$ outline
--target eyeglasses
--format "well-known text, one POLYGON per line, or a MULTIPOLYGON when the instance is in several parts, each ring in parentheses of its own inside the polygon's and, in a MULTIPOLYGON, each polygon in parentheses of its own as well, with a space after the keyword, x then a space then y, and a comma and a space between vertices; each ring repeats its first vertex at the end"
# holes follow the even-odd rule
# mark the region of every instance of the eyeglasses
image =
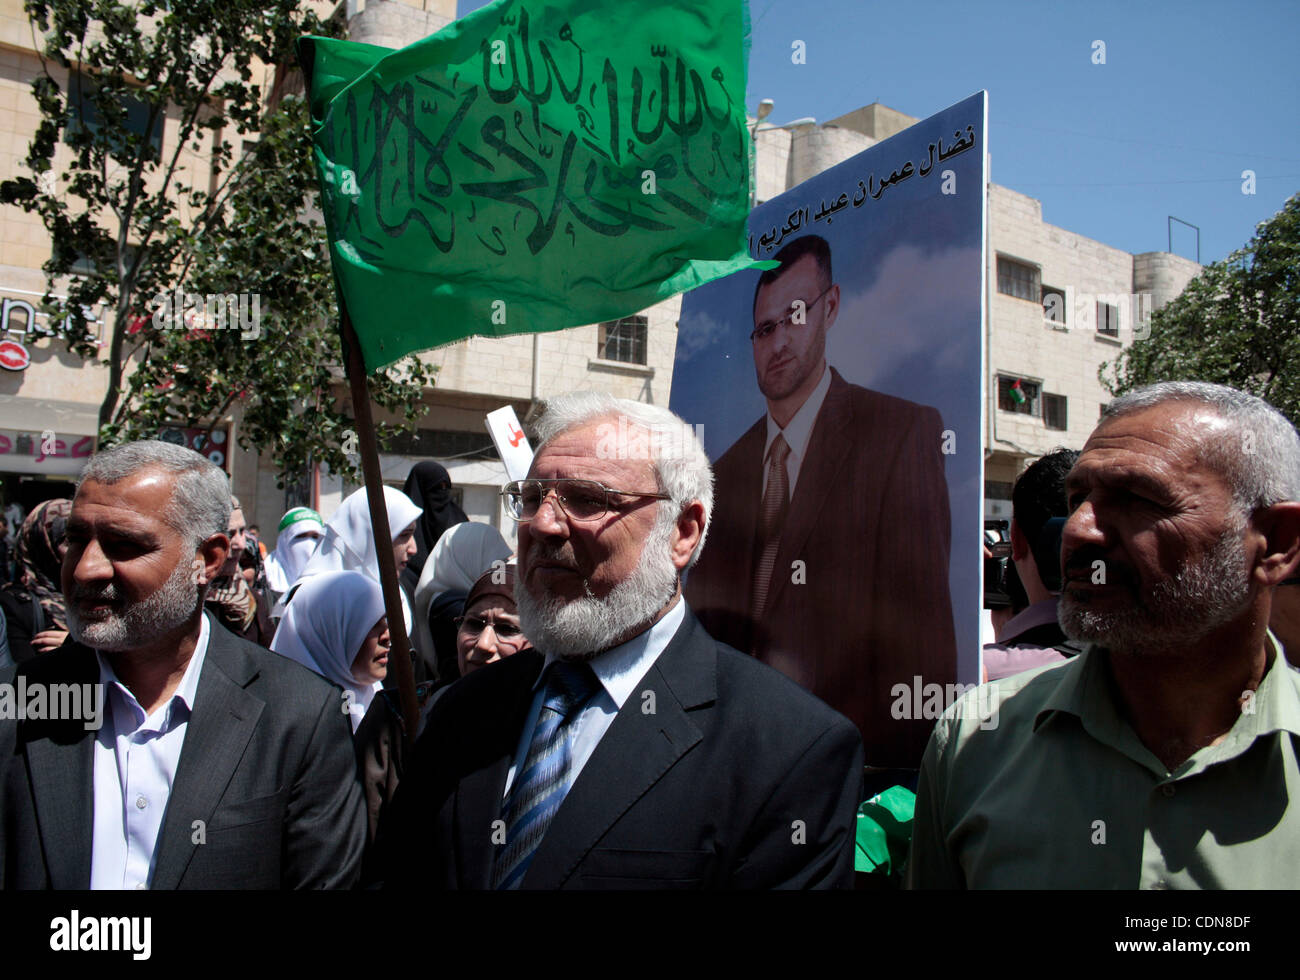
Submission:
POLYGON ((463 632, 469 637, 475 638, 481 635, 485 629, 491 627, 499 644, 517 649, 526 641, 521 628, 505 621, 491 621, 471 616, 461 616, 454 619, 458 632, 463 632))
POLYGON ((619 509, 609 501, 609 494, 669 500, 671 496, 665 493, 618 490, 594 481, 575 479, 511 481, 501 491, 507 514, 516 522, 523 523, 531 521, 536 515, 548 492, 554 492, 554 501, 569 519, 579 522, 587 522, 599 520, 612 510, 619 509))
POLYGON ((768 321, 758 324, 750 336, 751 341, 765 340, 779 327, 784 326, 788 328, 806 325, 806 316, 800 323, 794 320, 796 313, 808 313, 835 286, 831 285, 801 310, 795 308, 788 314, 774 321, 768 321))

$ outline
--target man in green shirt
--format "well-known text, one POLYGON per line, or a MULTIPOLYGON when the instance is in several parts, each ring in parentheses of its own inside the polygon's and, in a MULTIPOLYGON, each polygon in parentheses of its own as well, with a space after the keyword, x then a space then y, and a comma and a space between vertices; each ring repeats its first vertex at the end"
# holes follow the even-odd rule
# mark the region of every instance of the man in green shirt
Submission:
POLYGON ((907 882, 913 888, 1300 888, 1300 797, 1300 679, 1267 629, 1274 588, 1300 566, 1300 437, 1283 416, 1255 397, 1218 385, 1175 381, 1138 390, 1112 402, 1066 481, 1070 512, 1061 547, 1065 582, 1058 615, 1066 634, 1089 645, 1076 659, 978 688, 952 707, 937 724, 922 764, 907 882))

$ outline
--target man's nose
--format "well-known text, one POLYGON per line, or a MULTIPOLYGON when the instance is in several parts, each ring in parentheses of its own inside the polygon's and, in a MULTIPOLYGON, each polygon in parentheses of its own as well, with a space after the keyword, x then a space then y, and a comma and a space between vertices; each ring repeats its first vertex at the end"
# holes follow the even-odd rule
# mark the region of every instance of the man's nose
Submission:
POLYGON ((558 494, 553 489, 548 491, 546 495, 539 504, 536 513, 530 522, 530 529, 534 534, 567 536, 568 528, 567 517, 558 501, 558 494))
POLYGON ((112 564, 108 560, 97 541, 92 539, 83 549, 77 559, 73 571, 74 582, 82 584, 98 581, 111 580, 113 576, 112 564))
POLYGON ((1064 557, 1083 547, 1105 547, 1106 535, 1096 507, 1092 502, 1085 500, 1068 517, 1062 531, 1061 552, 1064 557))

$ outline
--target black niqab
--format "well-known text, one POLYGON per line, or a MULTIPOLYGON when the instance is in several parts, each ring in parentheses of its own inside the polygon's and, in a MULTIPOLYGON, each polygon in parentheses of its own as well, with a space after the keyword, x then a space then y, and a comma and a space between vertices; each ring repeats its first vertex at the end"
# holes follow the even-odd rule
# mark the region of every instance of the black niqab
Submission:
POLYGON ((410 578, 409 591, 413 594, 430 552, 445 531, 456 524, 468 521, 468 516, 451 498, 452 483, 447 471, 441 464, 431 461, 423 461, 413 466, 403 489, 411 500, 424 509, 416 524, 415 538, 417 550, 403 573, 403 578, 410 578))

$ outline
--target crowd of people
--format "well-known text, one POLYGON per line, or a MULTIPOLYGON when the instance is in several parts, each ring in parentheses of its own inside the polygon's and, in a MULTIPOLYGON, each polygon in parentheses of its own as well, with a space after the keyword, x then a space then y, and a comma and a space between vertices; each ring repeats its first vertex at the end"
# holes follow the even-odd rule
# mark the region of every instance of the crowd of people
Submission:
MULTIPOLYGON (((366 491, 351 493, 327 519, 306 506, 286 512, 268 549, 217 467, 186 448, 148 440, 105 449, 88 462, 73 499, 44 501, 22 520, 13 548, 14 581, 0 585, 0 685, 100 685, 102 724, 71 717, 0 718, 0 888, 347 888, 361 884, 458 889, 853 888, 857 818, 872 752, 856 725, 778 671, 715 640, 682 595, 715 518, 712 469, 699 441, 636 455, 601 451, 602 425, 689 429, 667 409, 590 393, 553 398, 534 425, 538 448, 527 477, 501 490, 518 545, 457 507, 447 470, 429 461, 383 493, 419 705, 417 731, 406 731, 389 661, 392 648, 366 491)), ((1057 450, 1031 465, 1014 487, 1010 553, 1022 588, 984 656, 987 681, 947 709, 917 762, 915 823, 905 880, 910 887, 1291 887, 1300 846, 1300 750, 1300 634, 1300 436, 1261 400, 1218 385, 1170 382, 1115 400, 1081 451, 1057 450)))

